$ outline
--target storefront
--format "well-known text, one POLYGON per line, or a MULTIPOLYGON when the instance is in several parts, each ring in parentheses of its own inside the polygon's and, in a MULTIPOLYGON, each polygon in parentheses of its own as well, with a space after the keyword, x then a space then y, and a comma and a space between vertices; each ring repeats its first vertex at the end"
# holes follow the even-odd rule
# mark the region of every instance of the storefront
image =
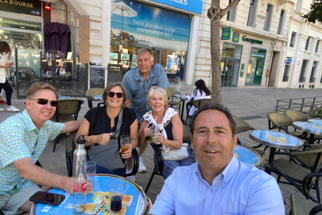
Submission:
POLYGON ((266 52, 266 50, 257 48, 252 48, 251 50, 248 67, 247 69, 246 84, 247 85, 261 85, 261 83, 264 67, 266 52))
POLYGON ((138 1, 122 0, 113 0, 111 9, 110 52, 109 65, 121 65, 122 69, 123 75, 132 68, 137 66, 136 59, 136 54, 137 50, 144 47, 152 49, 156 63, 161 64, 168 76, 170 83, 180 83, 186 81, 187 73, 187 61, 189 53, 189 47, 192 14, 197 13, 201 13, 202 5, 202 1, 196 0, 188 0, 176 2, 175 1, 155 0, 155 2, 162 3, 162 7, 158 7, 154 4, 147 4, 138 1), (188 11, 178 12, 172 7, 178 7, 188 11))

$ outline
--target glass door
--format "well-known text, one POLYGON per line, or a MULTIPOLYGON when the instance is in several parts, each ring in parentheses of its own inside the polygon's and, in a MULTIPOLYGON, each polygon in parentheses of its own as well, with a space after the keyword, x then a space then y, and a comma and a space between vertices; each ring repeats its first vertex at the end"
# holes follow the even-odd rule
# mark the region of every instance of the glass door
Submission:
POLYGON ((240 60, 239 59, 229 58, 223 58, 221 62, 221 68, 222 82, 222 86, 225 87, 236 87, 237 85, 237 81, 239 68, 239 64, 240 60))

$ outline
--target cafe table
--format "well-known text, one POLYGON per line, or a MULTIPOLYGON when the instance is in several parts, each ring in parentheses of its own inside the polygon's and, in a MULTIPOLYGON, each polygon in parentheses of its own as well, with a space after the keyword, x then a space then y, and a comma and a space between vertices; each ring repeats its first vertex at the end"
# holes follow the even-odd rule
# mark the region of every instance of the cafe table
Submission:
POLYGON ((182 103, 181 114, 181 121, 183 118, 183 116, 185 105, 186 96, 183 94, 174 94, 175 97, 181 99, 182 103))
POLYGON ((58 100, 63 99, 76 99, 74 97, 66 96, 60 96, 59 95, 58 100))
POLYGON ((314 142, 314 135, 322 135, 322 123, 321 125, 309 122, 293 122, 293 126, 297 129, 301 130, 305 132, 310 133, 309 144, 313 144, 314 142))
MULTIPOLYGON (((107 196, 106 203, 97 215, 109 214, 113 214, 110 210, 109 185, 109 181, 115 178, 119 178, 126 181, 126 187, 123 198, 122 203, 122 210, 117 214, 122 215, 140 215, 146 213, 146 206, 147 198, 142 188, 136 184, 130 181, 125 178, 114 175, 104 174, 96 174, 94 182, 94 191, 90 194, 86 196, 86 209, 83 214, 93 214, 95 211, 101 204, 103 200, 103 197, 107 196)), ((50 188, 47 192, 65 195, 65 198, 61 204, 57 206, 48 205, 40 203, 34 203, 31 209, 31 215, 49 215, 53 214, 66 215, 73 215, 73 195, 66 192, 66 191, 56 188, 50 188)))
POLYGON ((93 98, 97 101, 103 100, 102 95, 94 95, 93 98))
POLYGON ((251 150, 239 145, 236 145, 236 147, 234 151, 233 152, 237 159, 242 162, 250 164, 256 167, 260 168, 260 167, 262 163, 262 157, 256 152, 252 150, 251 150))
POLYGON ((308 121, 314 124, 318 125, 322 125, 322 119, 308 119, 308 121))

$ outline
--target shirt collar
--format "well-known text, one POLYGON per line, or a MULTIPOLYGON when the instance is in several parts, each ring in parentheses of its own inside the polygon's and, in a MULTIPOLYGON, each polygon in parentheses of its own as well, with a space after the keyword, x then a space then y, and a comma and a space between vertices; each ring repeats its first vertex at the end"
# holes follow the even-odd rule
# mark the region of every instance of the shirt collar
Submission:
MULTIPOLYGON (((23 118, 25 123, 27 132, 30 132, 34 130, 38 130, 36 126, 34 124, 30 116, 26 110, 26 108, 24 111, 19 114, 21 114, 21 118, 23 118)), ((44 127, 47 126, 48 123, 50 123, 48 119, 46 122, 44 122, 39 130, 44 127)))
POLYGON ((150 79, 155 76, 153 68, 154 64, 151 66, 151 69, 147 78, 148 79, 143 79, 143 78, 140 74, 138 67, 135 69, 137 69, 135 73, 134 72, 135 76, 134 74, 135 81, 141 81, 139 80, 144 81, 145 81, 150 79))
MULTIPOLYGON (((226 186, 226 185, 229 181, 234 175, 238 169, 240 164, 239 163, 236 157, 233 155, 231 160, 227 166, 225 168, 213 181, 213 185, 216 184, 215 181, 218 177, 222 178, 222 186, 226 186)), ((198 162, 197 165, 195 167, 195 172, 199 179, 203 181, 205 181, 205 179, 203 178, 198 162)), ((209 186, 208 182, 207 183, 209 186)))

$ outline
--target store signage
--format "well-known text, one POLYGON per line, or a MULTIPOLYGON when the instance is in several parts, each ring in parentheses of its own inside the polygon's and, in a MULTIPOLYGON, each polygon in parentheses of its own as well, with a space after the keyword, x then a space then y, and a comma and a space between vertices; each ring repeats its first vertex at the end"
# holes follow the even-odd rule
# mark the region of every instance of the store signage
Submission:
POLYGON ((17 13, 32 15, 41 16, 41 1, 29 0, 18 1, 16 0, 0 0, 0 10, 17 13))
POLYGON ((244 64, 242 64, 241 67, 240 77, 242 77, 244 72, 244 64))
POLYGON ((235 32, 233 33, 233 37, 232 41, 238 43, 239 42, 239 38, 240 34, 239 32, 235 32))
POLYGON ((231 31, 231 27, 223 27, 222 29, 222 33, 221 40, 230 40, 231 31))
POLYGON ((171 6, 185 10, 196 13, 201 14, 202 12, 203 1, 201 0, 150 0, 156 2, 171 6))
POLYGON ((253 44, 263 44, 263 41, 253 39, 249 38, 248 37, 247 39, 245 34, 242 38, 243 41, 249 42, 253 44))
POLYGON ((285 62, 286 65, 291 65, 292 63, 292 58, 287 58, 285 62))
POLYGON ((251 52, 251 57, 261 58, 265 58, 265 53, 253 52, 251 52))

